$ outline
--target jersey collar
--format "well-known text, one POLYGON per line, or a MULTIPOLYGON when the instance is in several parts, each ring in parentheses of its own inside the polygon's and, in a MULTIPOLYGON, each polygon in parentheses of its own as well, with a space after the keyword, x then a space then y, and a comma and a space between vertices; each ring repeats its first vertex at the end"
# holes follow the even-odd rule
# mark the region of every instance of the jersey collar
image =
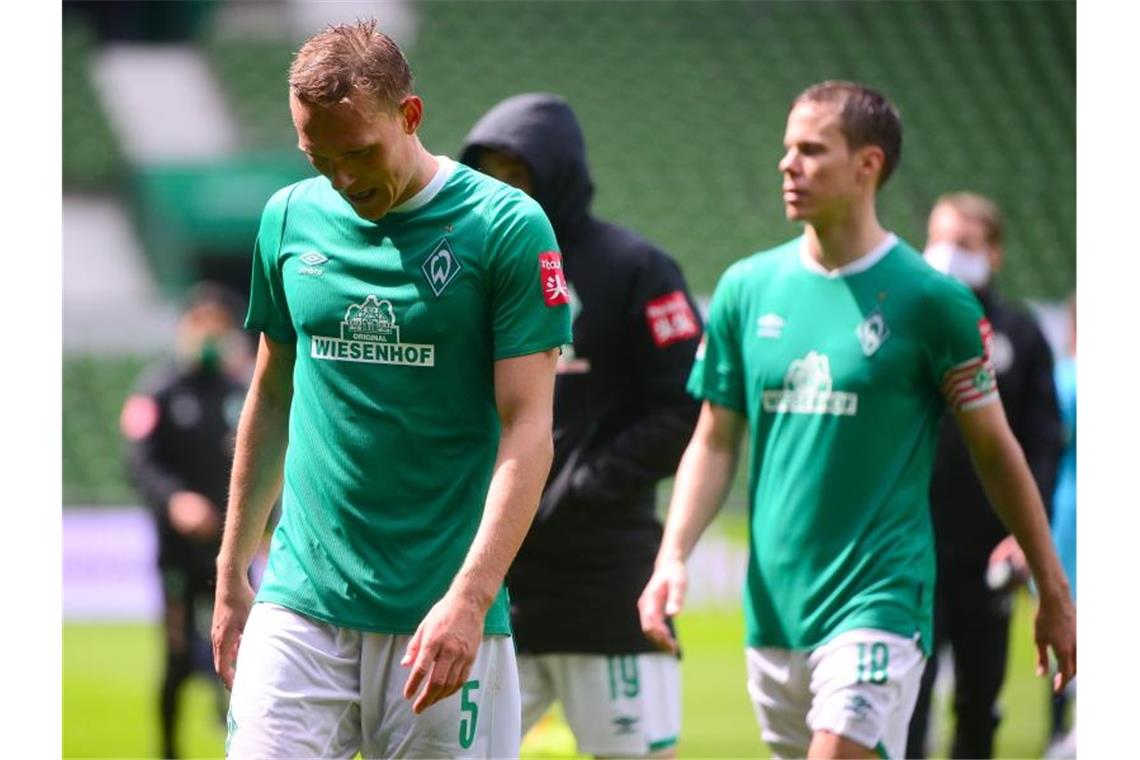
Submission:
POLYGON ((827 270, 812 257, 808 251, 806 244, 806 237, 801 237, 799 251, 801 262, 807 270, 824 277, 831 279, 853 275, 867 270, 880 261, 898 242, 898 237, 889 231, 883 241, 869 252, 861 256, 848 264, 833 270, 827 270))
POLYGON ((437 195, 451 175, 455 168, 456 164, 453 160, 446 156, 435 156, 438 162, 438 168, 431 180, 418 192, 413 196, 397 206, 392 207, 389 212, 402 213, 418 210, 428 204, 437 195))

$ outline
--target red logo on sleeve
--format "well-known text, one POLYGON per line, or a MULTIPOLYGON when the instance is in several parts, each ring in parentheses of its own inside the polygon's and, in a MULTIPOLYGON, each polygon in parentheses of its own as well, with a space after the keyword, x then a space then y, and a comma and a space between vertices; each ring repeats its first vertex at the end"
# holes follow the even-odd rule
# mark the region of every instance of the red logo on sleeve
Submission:
POLYGON ((697 337, 701 332, 698 321, 682 291, 677 290, 649 302, 646 307, 645 314, 652 337, 658 348, 663 348, 675 343, 697 337))
POLYGON ((983 343, 984 357, 987 360, 991 360, 993 356, 994 340, 994 333, 991 325, 986 317, 981 317, 978 322, 978 328, 983 343))
POLYGON ((569 290, 563 269, 562 256, 557 250, 539 253, 540 277, 540 284, 546 305, 552 307, 569 303, 569 290))

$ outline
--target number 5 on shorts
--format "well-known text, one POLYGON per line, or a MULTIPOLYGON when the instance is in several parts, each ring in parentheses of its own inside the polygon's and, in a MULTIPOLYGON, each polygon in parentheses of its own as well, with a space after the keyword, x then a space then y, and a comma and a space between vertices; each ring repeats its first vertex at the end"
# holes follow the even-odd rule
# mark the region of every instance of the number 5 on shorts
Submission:
POLYGON ((473 680, 465 683, 462 688, 461 695, 461 710, 470 715, 462 717, 459 727, 459 744, 464 749, 470 749, 475 737, 478 717, 478 705, 470 697, 470 692, 479 688, 479 680, 473 680))

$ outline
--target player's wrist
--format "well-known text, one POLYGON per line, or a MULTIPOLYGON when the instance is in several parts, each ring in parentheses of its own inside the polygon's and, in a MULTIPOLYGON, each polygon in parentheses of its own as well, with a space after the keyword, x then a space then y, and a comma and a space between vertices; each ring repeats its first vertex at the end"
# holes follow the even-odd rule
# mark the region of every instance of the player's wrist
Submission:
POLYGON ((239 560, 220 554, 216 562, 216 585, 220 594, 232 589, 240 588, 242 584, 248 583, 247 573, 251 562, 247 561, 243 563, 239 560))
POLYGON ((486 615, 498 594, 498 585, 493 589, 488 588, 488 584, 482 583, 470 578, 462 576, 457 577, 446 595, 451 598, 453 603, 471 607, 475 611, 482 615, 486 615))
POLYGON ((687 561, 687 555, 681 547, 672 545, 662 544, 659 550, 657 558, 655 562, 655 569, 659 569, 668 566, 685 565, 687 561))

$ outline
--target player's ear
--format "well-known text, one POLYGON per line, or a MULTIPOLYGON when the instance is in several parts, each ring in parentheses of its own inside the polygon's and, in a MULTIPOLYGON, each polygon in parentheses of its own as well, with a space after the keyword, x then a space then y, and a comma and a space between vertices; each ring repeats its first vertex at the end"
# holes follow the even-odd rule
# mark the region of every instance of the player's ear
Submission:
POLYGON ((878 178, 881 174, 885 161, 885 151, 877 145, 867 145, 859 149, 856 157, 857 161, 856 170, 860 180, 874 185, 878 183, 878 178))
POLYGON ((410 135, 415 133, 422 122, 423 114, 423 103, 422 99, 415 95, 407 95, 401 102, 398 108, 405 133, 410 135))

